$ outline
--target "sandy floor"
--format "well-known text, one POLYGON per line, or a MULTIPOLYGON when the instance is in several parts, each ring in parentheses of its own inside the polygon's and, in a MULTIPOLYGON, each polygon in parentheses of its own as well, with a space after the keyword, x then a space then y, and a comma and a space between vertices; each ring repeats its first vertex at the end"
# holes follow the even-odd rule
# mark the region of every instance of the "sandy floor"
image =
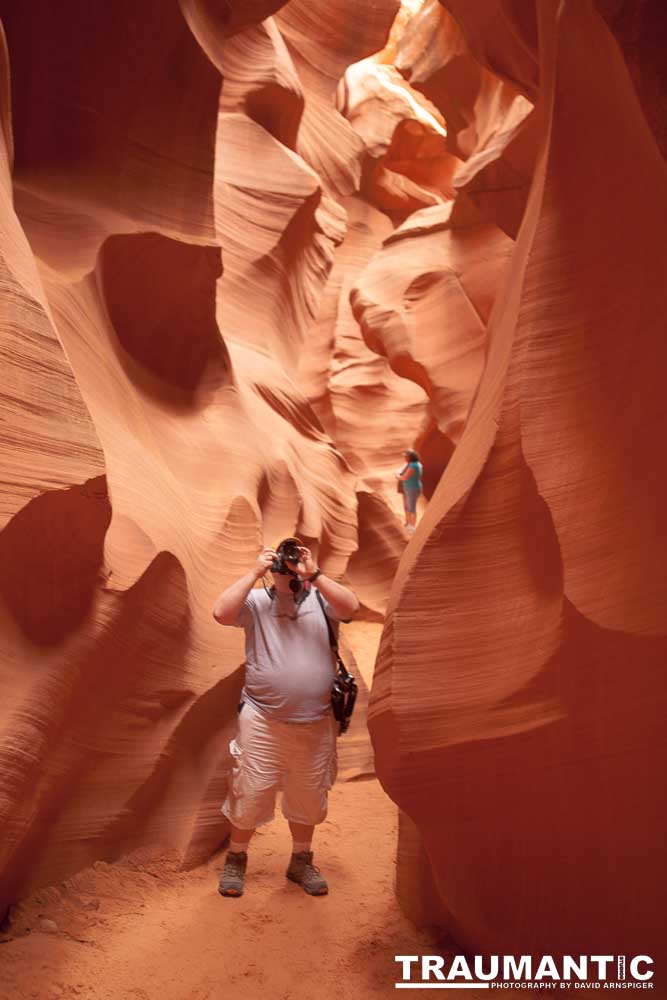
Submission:
POLYGON ((328 897, 312 898, 284 878, 291 840, 283 818, 256 835, 250 858, 246 892, 240 899, 221 898, 216 889, 222 854, 194 872, 177 873, 168 858, 136 854, 117 866, 98 863, 63 886, 42 891, 21 907, 14 929, 22 935, 0 945, 0 995, 3 1000, 90 998, 97 1000, 214 1000, 231 995, 237 1000, 311 1000, 316 997, 360 999, 394 994, 395 954, 433 952, 428 935, 418 933, 399 912, 393 892, 396 813, 375 779, 339 785, 332 792, 330 817, 318 833, 315 858, 329 879, 331 891, 328 897), (57 931, 43 922, 54 921, 57 931))
MULTIPOLYGON (((137 852, 113 866, 101 861, 62 884, 41 890, 18 906, 10 929, 0 936, 0 997, 4 1000, 49 1000, 75 998, 90 1000, 214 1000, 231 995, 236 1000, 310 1000, 328 997, 354 1000, 395 994, 396 954, 434 952, 428 935, 416 931, 401 914, 393 892, 397 812, 375 779, 338 784, 332 791, 329 818, 316 833, 315 859, 329 879, 331 890, 328 897, 312 898, 284 878, 291 844, 288 828, 282 817, 258 833, 252 845, 245 894, 241 899, 221 898, 216 889, 224 852, 193 872, 177 872, 176 859, 157 850, 137 852)), ((359 668, 370 683, 380 626, 356 623, 345 629, 359 668)))
POLYGON ((374 665, 382 630, 381 624, 359 621, 341 626, 341 634, 353 649, 357 667, 370 691, 372 684, 374 665))
MULTIPOLYGON (((394 893, 397 811, 375 778, 338 783, 331 793, 329 817, 316 833, 315 858, 330 882, 330 895, 314 899, 284 878, 292 841, 283 817, 258 832, 252 844, 244 897, 236 899, 221 898, 216 888, 225 851, 192 872, 178 872, 177 859, 156 848, 137 852, 113 865, 99 862, 60 885, 40 890, 16 907, 10 927, 0 934, 0 1000, 223 1000, 360 1000, 401 995, 393 987, 401 967, 393 960, 396 954, 451 954, 451 949, 425 931, 417 931, 400 912, 394 893)), ((344 630, 364 678, 370 683, 381 626, 355 622, 344 630)), ((489 994, 473 988, 464 994, 470 1000, 485 998, 489 994)))

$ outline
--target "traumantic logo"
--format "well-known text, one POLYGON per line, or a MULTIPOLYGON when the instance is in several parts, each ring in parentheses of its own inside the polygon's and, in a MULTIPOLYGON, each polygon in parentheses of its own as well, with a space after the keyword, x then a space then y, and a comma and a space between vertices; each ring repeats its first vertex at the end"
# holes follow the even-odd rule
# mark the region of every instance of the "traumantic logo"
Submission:
POLYGON ((458 955, 450 959, 440 956, 397 955, 394 960, 402 965, 402 980, 395 983, 397 989, 531 989, 535 990, 582 989, 653 989, 653 961, 650 956, 642 955, 632 957, 607 955, 553 957, 549 955, 536 959, 531 956, 475 956, 471 959, 458 955))

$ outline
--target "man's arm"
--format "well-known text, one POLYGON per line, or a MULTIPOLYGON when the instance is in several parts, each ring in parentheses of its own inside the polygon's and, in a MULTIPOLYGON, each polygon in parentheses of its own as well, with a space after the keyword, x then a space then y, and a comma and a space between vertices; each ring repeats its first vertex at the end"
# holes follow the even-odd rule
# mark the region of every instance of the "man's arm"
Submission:
POLYGON ((252 570, 233 583, 218 596, 213 608, 213 616, 221 625, 233 625, 237 620, 244 602, 257 580, 267 572, 276 556, 275 552, 271 549, 265 549, 258 558, 252 570))
POLYGON ((338 619, 342 621, 347 621, 359 610, 360 604, 354 592, 323 574, 319 574, 313 585, 317 587, 331 606, 338 619))
MULTIPOLYGON (((359 602, 354 592, 320 572, 313 585, 317 587, 328 602, 339 620, 345 621, 351 618, 359 609, 359 602)), ((312 554, 308 548, 300 546, 301 560, 296 566, 288 562, 289 567, 296 569, 300 576, 307 578, 313 575, 317 570, 312 554)))
POLYGON ((416 470, 414 468, 410 468, 404 473, 396 473, 396 478, 401 481, 405 481, 416 474, 416 470))

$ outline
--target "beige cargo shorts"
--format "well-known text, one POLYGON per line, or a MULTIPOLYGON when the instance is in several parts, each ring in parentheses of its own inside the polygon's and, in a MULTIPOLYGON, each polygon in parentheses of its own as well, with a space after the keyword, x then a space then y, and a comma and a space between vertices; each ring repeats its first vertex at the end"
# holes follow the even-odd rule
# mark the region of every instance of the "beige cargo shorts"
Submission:
POLYGON ((282 813, 288 821, 306 825, 320 824, 327 816, 328 792, 337 777, 337 761, 336 748, 337 726, 332 712, 321 720, 307 723, 288 723, 278 721, 262 714, 246 701, 239 716, 237 736, 229 743, 233 764, 227 797, 220 810, 238 829, 249 830, 268 823, 274 818, 276 793, 282 790, 282 813))

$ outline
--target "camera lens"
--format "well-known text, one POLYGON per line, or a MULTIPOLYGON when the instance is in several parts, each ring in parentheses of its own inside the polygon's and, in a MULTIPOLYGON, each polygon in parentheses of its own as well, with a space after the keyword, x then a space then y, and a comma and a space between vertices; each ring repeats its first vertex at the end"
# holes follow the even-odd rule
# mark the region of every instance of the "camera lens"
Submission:
POLYGON ((283 547, 282 552, 283 556, 287 561, 292 562, 298 562, 299 558, 299 551, 297 546, 292 543, 288 543, 283 547))

